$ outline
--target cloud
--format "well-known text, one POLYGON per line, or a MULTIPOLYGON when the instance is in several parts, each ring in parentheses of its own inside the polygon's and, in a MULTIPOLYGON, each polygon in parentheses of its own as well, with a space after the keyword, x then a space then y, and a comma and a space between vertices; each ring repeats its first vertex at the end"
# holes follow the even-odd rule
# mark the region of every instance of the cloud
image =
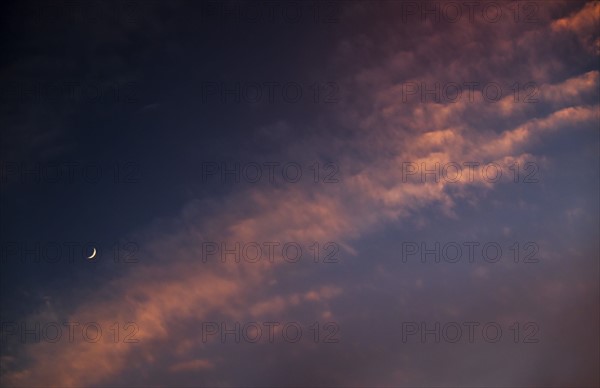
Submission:
POLYGON ((598 31, 600 27, 600 4, 597 2, 588 2, 585 6, 575 12, 571 15, 553 21, 551 26, 552 30, 557 32, 568 31, 573 32, 578 38, 583 46, 591 53, 596 55, 600 55, 600 39, 598 36, 598 31))

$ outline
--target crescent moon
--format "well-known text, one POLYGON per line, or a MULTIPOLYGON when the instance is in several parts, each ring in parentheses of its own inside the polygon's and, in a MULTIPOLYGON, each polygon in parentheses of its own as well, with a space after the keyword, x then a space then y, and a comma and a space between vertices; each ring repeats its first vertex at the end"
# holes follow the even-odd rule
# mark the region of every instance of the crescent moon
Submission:
POLYGON ((94 249, 93 247, 93 253, 88 257, 86 258, 91 259, 93 259, 95 256, 97 252, 95 247, 94 249))

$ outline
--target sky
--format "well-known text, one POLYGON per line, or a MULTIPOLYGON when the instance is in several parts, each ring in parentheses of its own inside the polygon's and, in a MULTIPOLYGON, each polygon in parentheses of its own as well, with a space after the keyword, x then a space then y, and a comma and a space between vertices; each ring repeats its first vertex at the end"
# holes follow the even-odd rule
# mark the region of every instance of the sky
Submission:
POLYGON ((600 165, 600 3, 596 1, 322 1, 278 2, 256 1, 33 1, 5 2, 0 13, 3 42, 0 81, 0 385, 75 387, 595 387, 600 385, 599 187, 600 165))

